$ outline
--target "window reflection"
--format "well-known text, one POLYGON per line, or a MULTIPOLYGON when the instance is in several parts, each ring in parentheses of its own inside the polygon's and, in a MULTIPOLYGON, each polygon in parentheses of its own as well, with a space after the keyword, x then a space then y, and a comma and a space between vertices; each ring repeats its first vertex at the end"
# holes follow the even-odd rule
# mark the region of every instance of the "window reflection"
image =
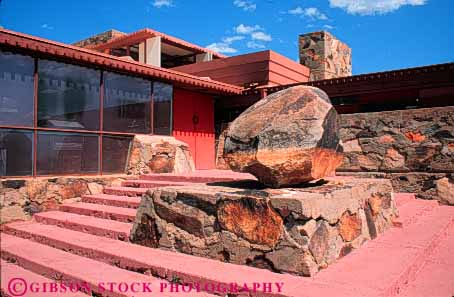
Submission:
POLYGON ((0 51, 0 125, 33 126, 33 117, 34 67, 34 59, 30 57, 0 51))
POLYGON ((104 85, 105 89, 104 98, 104 130, 108 131, 138 133, 142 133, 146 134, 151 132, 150 117, 151 82, 146 80, 113 73, 106 72, 104 76, 104 85))
POLYGON ((153 110, 154 134, 163 135, 170 135, 172 128, 171 122, 172 118, 171 117, 172 107, 173 89, 172 85, 162 83, 158 82, 154 82, 153 87, 153 96, 154 106, 153 110))
POLYGON ((81 130, 99 130, 100 72, 92 69, 51 61, 43 60, 39 60, 38 69, 39 80, 38 91, 38 126, 46 127, 81 130))
POLYGON ((98 145, 98 136, 96 135, 68 133, 38 132, 37 147, 37 172, 39 175, 60 174, 69 174, 98 173, 98 155, 99 150, 98 145))
POLYGON ((0 129, 0 176, 23 176, 32 175, 33 161, 33 156, 32 152, 33 146, 33 132, 29 131, 20 130, 0 129))
POLYGON ((120 136, 103 136, 103 172, 110 173, 126 173, 126 165, 132 139, 132 137, 120 136))

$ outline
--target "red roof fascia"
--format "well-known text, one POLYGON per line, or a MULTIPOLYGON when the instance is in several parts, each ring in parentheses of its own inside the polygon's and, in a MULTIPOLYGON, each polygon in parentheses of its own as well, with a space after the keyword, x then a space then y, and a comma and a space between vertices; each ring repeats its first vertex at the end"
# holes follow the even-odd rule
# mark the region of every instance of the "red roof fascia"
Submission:
POLYGON ((193 44, 183 40, 160 32, 150 29, 146 28, 111 40, 105 43, 86 47, 95 50, 102 51, 108 49, 118 48, 129 45, 133 45, 144 41, 145 39, 153 37, 160 36, 165 42, 194 51, 202 53, 212 53, 214 57, 223 58, 228 57, 216 52, 193 44))
POLYGON ((73 60, 75 61, 88 63, 117 70, 150 77, 157 79, 214 91, 227 94, 241 94, 244 88, 217 81, 203 79, 199 77, 176 71, 157 67, 133 61, 129 61, 113 56, 88 49, 77 47, 33 36, 5 29, 0 29, 0 46, 4 45, 40 53, 73 60))

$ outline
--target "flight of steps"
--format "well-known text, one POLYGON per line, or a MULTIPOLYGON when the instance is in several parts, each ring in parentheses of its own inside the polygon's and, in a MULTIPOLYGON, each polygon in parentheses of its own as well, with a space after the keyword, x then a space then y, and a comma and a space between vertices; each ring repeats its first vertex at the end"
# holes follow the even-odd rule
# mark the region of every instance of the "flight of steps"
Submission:
MULTIPOLYGON (((16 277, 41 283, 55 278, 75 283, 87 282, 98 296, 153 296, 148 292, 114 292, 102 291, 99 282, 133 283, 138 282, 152 283, 154 296, 213 296, 212 292, 170 292, 170 287, 175 281, 197 283, 203 288, 203 284, 222 285, 228 286, 232 283, 244 284, 283 283, 283 292, 278 293, 276 288, 265 296, 422 296, 418 292, 430 292, 429 296, 451 296, 454 291, 454 284, 446 278, 432 275, 428 269, 454 276, 452 245, 454 241, 454 207, 440 206, 434 201, 416 200, 412 194, 397 194, 396 199, 400 213, 400 217, 396 227, 343 258, 312 278, 306 278, 274 273, 267 270, 225 263, 218 261, 136 245, 127 241, 141 196, 148 188, 169 185, 181 185, 198 182, 210 182, 245 179, 249 176, 228 172, 210 172, 206 171, 189 176, 167 175, 148 175, 134 181, 125 181, 121 187, 106 187, 103 194, 82 196, 82 202, 62 205, 59 211, 51 211, 35 214, 34 220, 26 222, 15 222, 4 225, 1 235, 1 289, 4 296, 13 296, 8 290, 9 280, 16 277), (429 285, 418 288, 424 283, 420 278, 430 279, 429 285), (160 292, 161 285, 165 291, 160 292)), ((54 292, 24 296, 57 296, 54 292)), ((250 296, 264 296, 260 288, 250 296)), ((79 292, 61 296, 88 296, 79 292)))

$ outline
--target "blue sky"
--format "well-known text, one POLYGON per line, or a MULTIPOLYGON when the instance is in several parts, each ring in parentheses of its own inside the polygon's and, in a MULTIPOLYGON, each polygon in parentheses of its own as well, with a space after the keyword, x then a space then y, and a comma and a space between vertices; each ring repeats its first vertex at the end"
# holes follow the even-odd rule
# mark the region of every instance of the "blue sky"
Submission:
POLYGON ((0 25, 9 29, 67 43, 71 43, 99 32, 114 28, 124 32, 131 32, 147 27, 178 37, 202 46, 206 46, 223 51, 228 55, 234 55, 266 49, 271 49, 294 60, 298 57, 297 39, 299 34, 323 29, 329 31, 352 48, 353 54, 353 73, 357 74, 454 61, 454 0, 280 0, 130 0, 126 1, 112 0, 86 0, 72 1, 42 0, 38 1, 22 0, 0 0, 0 25))

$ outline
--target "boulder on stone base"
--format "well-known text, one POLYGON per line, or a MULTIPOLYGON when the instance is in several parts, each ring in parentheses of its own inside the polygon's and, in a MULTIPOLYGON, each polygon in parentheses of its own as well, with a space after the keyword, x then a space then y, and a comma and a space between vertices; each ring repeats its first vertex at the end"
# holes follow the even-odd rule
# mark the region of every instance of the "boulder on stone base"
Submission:
POLYGON ((189 173, 195 171, 195 165, 191 153, 187 144, 172 137, 168 136, 144 135, 136 135, 133 140, 128 160, 127 169, 127 173, 133 175, 138 175, 152 173, 189 173))
POLYGON ((339 137, 338 116, 327 95, 320 89, 308 86, 295 86, 265 97, 249 108, 231 123, 224 145, 224 158, 232 170, 251 173, 261 182, 268 186, 275 188, 294 185, 325 177, 332 174, 342 161, 342 148, 339 137))

